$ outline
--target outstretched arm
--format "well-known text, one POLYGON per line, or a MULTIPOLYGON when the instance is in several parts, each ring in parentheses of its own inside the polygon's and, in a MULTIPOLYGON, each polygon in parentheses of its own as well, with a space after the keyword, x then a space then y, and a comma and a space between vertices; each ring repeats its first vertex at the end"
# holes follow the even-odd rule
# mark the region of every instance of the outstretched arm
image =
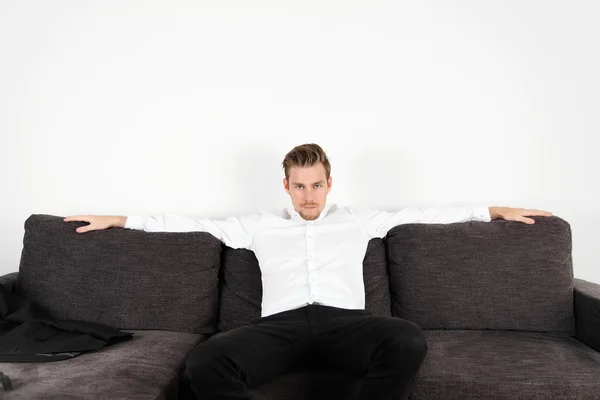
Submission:
POLYGON ((155 216, 98 216, 92 215, 70 216, 65 218, 64 222, 77 221, 89 222, 89 225, 77 228, 77 233, 84 233, 89 231, 105 229, 113 227, 141 230, 148 232, 190 232, 197 231, 209 233, 230 247, 250 249, 258 226, 259 214, 228 218, 224 220, 212 220, 208 218, 193 218, 185 216, 172 214, 163 214, 155 216))
POLYGON ((550 216, 552 214, 546 211, 499 207, 475 206, 448 206, 446 207, 431 207, 421 208, 411 207, 392 212, 372 210, 351 209, 369 237, 384 237, 390 229, 398 225, 413 223, 433 223, 444 224, 475 221, 489 222, 491 219, 500 218, 531 223, 529 218, 523 218, 527 215, 531 216, 536 215, 550 216))

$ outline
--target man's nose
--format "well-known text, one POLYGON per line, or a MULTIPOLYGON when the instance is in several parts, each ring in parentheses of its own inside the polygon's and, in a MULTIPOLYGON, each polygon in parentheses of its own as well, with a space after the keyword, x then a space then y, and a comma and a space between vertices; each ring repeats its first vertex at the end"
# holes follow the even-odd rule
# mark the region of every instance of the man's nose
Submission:
POLYGON ((304 199, 305 203, 313 203, 315 202, 315 198, 314 196, 309 194, 310 195, 306 195, 304 199))

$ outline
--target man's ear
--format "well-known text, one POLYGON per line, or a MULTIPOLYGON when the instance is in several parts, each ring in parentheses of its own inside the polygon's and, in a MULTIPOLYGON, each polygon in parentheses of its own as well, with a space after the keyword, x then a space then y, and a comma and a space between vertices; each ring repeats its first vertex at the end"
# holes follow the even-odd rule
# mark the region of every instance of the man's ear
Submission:
POLYGON ((328 188, 327 192, 328 194, 331 189, 332 183, 332 178, 331 175, 328 179, 327 186, 328 184, 328 188))
POLYGON ((289 194, 289 183, 287 179, 287 178, 284 177, 283 180, 284 189, 285 189, 288 194, 289 194))

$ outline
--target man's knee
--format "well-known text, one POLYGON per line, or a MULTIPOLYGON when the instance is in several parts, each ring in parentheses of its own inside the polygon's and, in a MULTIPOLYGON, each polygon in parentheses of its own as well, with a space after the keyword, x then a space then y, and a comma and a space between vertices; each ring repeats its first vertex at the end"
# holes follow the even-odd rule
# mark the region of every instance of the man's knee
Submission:
POLYGON ((390 319, 390 323, 387 331, 388 347, 388 354, 396 356, 398 360, 409 358, 414 360, 419 363, 425 358, 428 348, 426 338, 423 329, 417 325, 409 321, 394 317, 394 319, 390 319))
POLYGON ((205 341, 192 349, 185 362, 184 371, 185 377, 191 381, 196 381, 206 379, 213 379, 219 374, 223 372, 223 363, 225 359, 225 354, 221 346, 209 341, 205 341))

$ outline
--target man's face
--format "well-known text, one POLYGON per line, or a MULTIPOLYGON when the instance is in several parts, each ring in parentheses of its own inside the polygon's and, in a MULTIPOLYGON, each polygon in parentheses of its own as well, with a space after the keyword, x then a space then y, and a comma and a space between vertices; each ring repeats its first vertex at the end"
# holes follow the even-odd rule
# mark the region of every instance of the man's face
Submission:
POLYGON ((317 219, 326 204, 326 197, 331 189, 332 180, 331 176, 327 180, 325 168, 321 163, 311 167, 294 167, 289 170, 289 180, 285 178, 283 180, 285 190, 290 196, 295 210, 306 220, 313 220, 317 219))

